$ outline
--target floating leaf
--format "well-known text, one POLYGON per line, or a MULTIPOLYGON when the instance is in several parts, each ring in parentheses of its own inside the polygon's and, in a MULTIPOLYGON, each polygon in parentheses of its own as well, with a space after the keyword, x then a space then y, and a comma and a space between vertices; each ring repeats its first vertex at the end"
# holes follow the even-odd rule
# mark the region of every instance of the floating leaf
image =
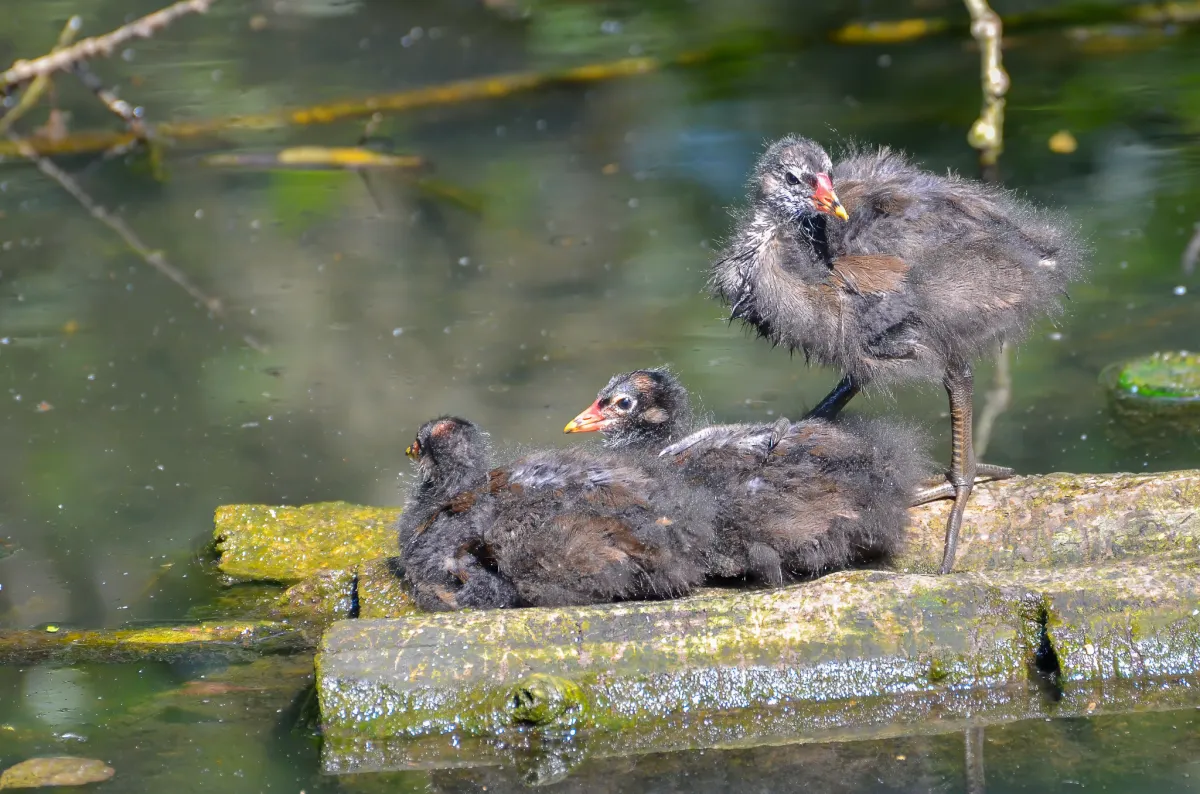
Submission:
POLYGON ((115 770, 100 760, 66 756, 34 758, 21 762, 4 771, 0 778, 0 789, 44 787, 42 786, 73 786, 108 780, 115 774, 115 770))

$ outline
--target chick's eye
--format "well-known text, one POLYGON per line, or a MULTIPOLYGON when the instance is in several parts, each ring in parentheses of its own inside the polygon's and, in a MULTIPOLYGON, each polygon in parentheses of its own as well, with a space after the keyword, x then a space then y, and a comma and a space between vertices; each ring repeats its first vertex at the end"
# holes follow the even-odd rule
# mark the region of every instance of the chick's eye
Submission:
POLYGON ((799 184, 801 180, 799 178, 793 171, 789 170, 785 173, 785 180, 788 185, 794 186, 799 184))
POLYGON ((622 397, 614 402, 615 407, 622 411, 627 411, 631 409, 633 405, 633 400, 628 397, 622 397))

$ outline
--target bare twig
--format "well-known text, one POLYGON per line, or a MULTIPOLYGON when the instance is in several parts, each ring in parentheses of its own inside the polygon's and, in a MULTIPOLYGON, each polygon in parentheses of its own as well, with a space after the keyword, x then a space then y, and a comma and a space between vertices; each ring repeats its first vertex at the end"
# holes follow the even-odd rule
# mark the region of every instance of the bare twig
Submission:
POLYGON ((182 16, 193 13, 205 13, 216 0, 182 0, 170 6, 145 16, 107 34, 86 39, 68 48, 29 61, 20 60, 0 76, 0 91, 7 92, 40 76, 72 68, 74 64, 96 57, 109 55, 118 47, 135 38, 149 38, 182 16))
MULTIPOLYGON (((5 133, 11 128, 12 124, 36 105, 50 85, 50 77, 47 73, 36 77, 25 92, 16 106, 0 118, 0 133, 5 133)), ((80 16, 73 16, 66 23, 52 52, 58 52, 70 45, 81 28, 82 22, 80 16)))
MULTIPOLYGON (((224 320, 225 316, 220 299, 208 295, 197 286, 181 271, 169 262, 162 251, 151 249, 118 217, 112 215, 85 192, 80 185, 48 159, 38 154, 28 142, 10 131, 6 135, 18 148, 21 154, 35 164, 44 174, 57 182, 85 208, 92 216, 115 232, 148 264, 178 285, 194 299, 202 304, 214 317, 224 320)), ((252 349, 265 353, 266 347, 251 335, 243 334, 242 338, 252 349)))
POLYGON ((986 0, 964 0, 971 17, 971 35, 979 43, 981 51, 981 77, 983 97, 983 105, 980 117, 973 124, 968 134, 969 144, 980 151, 980 162, 984 169, 994 167, 1003 148, 1003 132, 1005 96, 1010 84, 1009 77, 1003 66, 1001 53, 1002 25, 1001 18, 991 9, 986 0))
POLYGON ((129 103, 119 97, 104 85, 101 79, 82 61, 72 66, 72 70, 84 85, 95 94, 98 99, 115 115, 122 119, 139 139, 146 139, 147 131, 137 109, 129 103))
POLYGON ((985 403, 980 413, 974 435, 974 444, 977 457, 982 457, 987 449, 995 422, 1009 407, 1011 399, 1012 382, 1010 368, 1010 349, 1006 343, 1002 343, 998 352, 992 386, 985 396, 985 403))

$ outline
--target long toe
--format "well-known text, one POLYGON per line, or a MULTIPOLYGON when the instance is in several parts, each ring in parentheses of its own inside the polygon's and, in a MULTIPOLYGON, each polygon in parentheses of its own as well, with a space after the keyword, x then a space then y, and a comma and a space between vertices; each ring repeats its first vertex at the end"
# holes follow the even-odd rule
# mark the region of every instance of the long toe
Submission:
POLYGON ((1013 468, 977 462, 976 467, 976 483, 984 478, 992 480, 1001 480, 1011 478, 1016 474, 1013 468))
MULTIPOLYGON (((918 493, 926 494, 927 498, 920 502, 913 502, 918 504, 939 499, 950 498, 955 495, 955 489, 949 473, 933 477, 922 482, 918 489, 918 493)), ((1016 475, 1011 468, 978 463, 974 484, 978 484, 991 481, 1007 479, 1016 475)))

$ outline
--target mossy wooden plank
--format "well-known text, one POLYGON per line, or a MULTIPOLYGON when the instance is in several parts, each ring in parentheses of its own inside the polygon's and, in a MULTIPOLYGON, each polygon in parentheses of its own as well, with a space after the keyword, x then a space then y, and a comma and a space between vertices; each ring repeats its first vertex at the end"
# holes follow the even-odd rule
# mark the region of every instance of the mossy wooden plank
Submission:
MULTIPOLYGON (((1142 559, 1200 559, 1200 469, 1148 474, 1053 474, 1021 477, 976 485, 966 511, 954 571, 1053 568, 1142 559)), ((952 503, 944 501, 910 509, 911 524, 903 551, 892 561, 891 568, 910 572, 934 572, 941 561, 946 520, 952 503)))
POLYGON ((214 621, 180 625, 163 625, 107 630, 79 630, 51 627, 39 630, 0 631, 0 664, 26 664, 48 661, 76 663, 84 661, 121 662, 139 659, 150 659, 170 661, 199 656, 231 658, 254 658, 265 653, 283 653, 311 647, 315 644, 315 635, 303 627, 276 621, 214 621))
POLYGON ((420 611, 404 586, 398 569, 399 559, 395 556, 369 561, 360 565, 357 570, 356 580, 357 584, 358 617, 363 619, 400 617, 413 614, 420 611))
POLYGON ((327 624, 337 619, 352 617, 354 611, 356 595, 356 575, 354 570, 320 570, 290 587, 276 599, 272 606, 271 612, 280 617, 308 621, 319 624, 327 624))
POLYGON ((515 754, 552 751, 547 764, 561 763, 557 748, 569 736, 572 753, 596 757, 699 747, 747 746, 769 742, 829 740, 932 732, 1020 719, 1200 705, 1200 629, 1195 622, 1200 575, 1191 561, 1163 561, 1153 564, 1119 563, 1062 570, 975 572, 940 577, 872 571, 844 572, 776 591, 717 593, 675 601, 550 610, 543 609, 422 615, 399 620, 339 621, 325 634, 317 660, 327 772, 453 765, 469 755, 473 763, 515 763, 515 754), (1060 689, 1041 677, 1031 662, 1046 639, 1061 661, 1060 689), (1115 663, 1093 664, 1096 654, 1115 663))
MULTIPOLYGON (((1018 477, 977 486, 966 511, 955 571, 1000 570, 1088 564, 1153 557, 1167 559, 1200 559, 1200 469, 1150 474, 1053 474, 1018 477)), ((346 569, 396 553, 393 525, 399 515, 399 508, 378 508, 333 501, 299 507, 232 505, 217 508, 215 532, 222 571, 234 579, 296 582, 321 569, 346 569)), ((934 572, 941 559, 949 500, 912 509, 906 547, 889 566, 898 572, 934 572)))
POLYGON ((266 580, 290 583, 300 581, 320 570, 353 569, 360 563, 395 553, 397 540, 393 527, 401 512, 399 508, 366 507, 343 502, 328 502, 292 507, 276 507, 265 505, 225 505, 216 509, 214 534, 220 570, 229 577, 239 580, 266 580))
POLYGON ((1029 640, 1019 635, 1029 629, 1018 601, 977 580, 858 571, 838 573, 812 583, 770 591, 738 592, 679 600, 559 609, 537 609, 412 616, 396 620, 339 621, 325 634, 318 659, 318 677, 325 733, 382 737, 455 731, 465 735, 495 735, 527 723, 626 730, 690 713, 718 713, 764 704, 851 700, 1025 684, 1029 640))
POLYGON ((1124 679, 1139 680, 1191 675, 1200 670, 1200 577, 1194 564, 1132 566, 1099 578, 1094 568, 1043 571, 1029 586, 1041 594, 1048 636, 1057 658, 1065 688, 1081 683, 1124 679))
POLYGON ((501 765, 518 770, 523 779, 530 782, 551 782, 574 774, 574 768, 583 761, 611 758, 636 758, 639 766, 657 754, 704 748, 726 750, 768 746, 846 742, 936 735, 1023 721, 1197 708, 1200 704, 1200 675, 1156 680, 1122 680, 1080 684, 1061 695, 1032 684, 994 689, 904 693, 885 698, 838 700, 820 707, 798 709, 789 704, 740 709, 714 714, 691 714, 619 732, 549 732, 528 728, 513 729, 501 737, 469 737, 456 732, 385 739, 338 735, 322 738, 322 768, 327 775, 422 769, 474 768, 501 765))

